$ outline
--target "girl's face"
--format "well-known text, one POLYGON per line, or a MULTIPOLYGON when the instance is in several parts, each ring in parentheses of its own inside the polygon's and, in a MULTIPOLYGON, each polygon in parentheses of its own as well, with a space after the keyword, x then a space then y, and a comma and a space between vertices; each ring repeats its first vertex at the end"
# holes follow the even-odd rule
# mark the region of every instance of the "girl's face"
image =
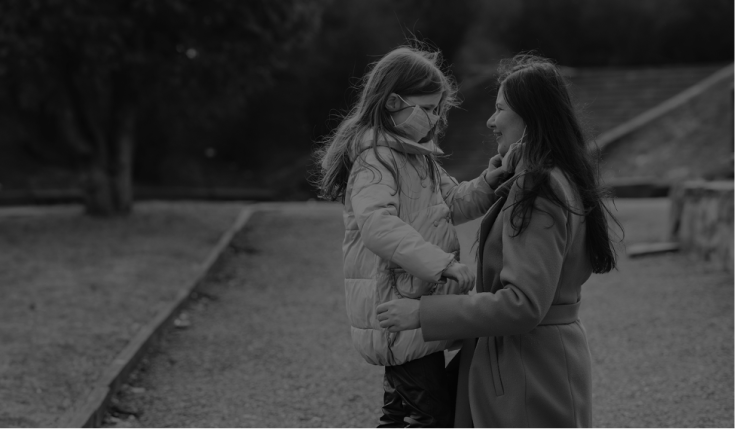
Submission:
POLYGON ((525 129, 525 123, 521 117, 509 107, 504 97, 503 87, 500 87, 497 97, 495 113, 491 116, 487 122, 487 127, 493 131, 498 147, 498 152, 501 156, 505 155, 511 145, 516 142, 521 140, 525 129))
POLYGON ((434 94, 409 96, 402 96, 401 98, 395 94, 390 95, 386 106, 392 116, 394 123, 398 125, 403 123, 410 115, 413 109, 409 107, 417 105, 428 113, 439 114, 439 105, 442 98, 442 91, 434 94))

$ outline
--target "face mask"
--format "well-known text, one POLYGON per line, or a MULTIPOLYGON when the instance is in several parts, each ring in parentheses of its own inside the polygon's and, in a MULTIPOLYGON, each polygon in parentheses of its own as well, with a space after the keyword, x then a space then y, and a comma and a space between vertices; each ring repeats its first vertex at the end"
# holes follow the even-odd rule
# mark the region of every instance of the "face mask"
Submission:
POLYGON ((413 108, 412 112, 405 121, 398 125, 394 121, 394 126, 404 135, 410 140, 420 143, 428 141, 433 137, 429 134, 434 130, 440 116, 425 112, 422 108, 417 105, 411 105, 400 96, 398 97, 408 105, 406 108, 413 108))

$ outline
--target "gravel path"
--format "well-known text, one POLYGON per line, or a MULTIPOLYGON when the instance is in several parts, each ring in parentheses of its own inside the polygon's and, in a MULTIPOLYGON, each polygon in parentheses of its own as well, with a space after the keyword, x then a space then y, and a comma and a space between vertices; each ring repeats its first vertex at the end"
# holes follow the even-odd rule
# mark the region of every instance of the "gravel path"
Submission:
POLYGON ((284 214, 274 212, 256 213, 199 290, 204 295, 189 308, 190 329, 171 331, 130 382, 135 388, 125 389, 120 396, 123 408, 141 412, 140 424, 147 427, 173 426, 178 427, 356 427, 375 426, 382 399, 382 368, 366 364, 351 347, 345 310, 341 262, 342 224, 340 207, 334 206, 326 217, 323 210, 284 214))
MULTIPOLYGON (((138 414, 138 421, 127 420, 116 424, 140 424, 147 427, 181 426, 280 427, 375 427, 381 406, 381 368, 366 364, 351 348, 344 306, 341 265, 342 223, 338 206, 333 210, 258 213, 252 219, 200 288, 201 294, 188 309, 190 328, 170 330, 116 399, 117 409, 138 414)), ((622 254, 619 272, 592 278, 584 289, 582 317, 588 333, 594 361, 594 425, 601 427, 734 427, 733 275, 717 271, 684 255, 676 254, 629 260, 622 254)), ((473 225, 462 228, 464 247, 474 239, 473 225)), ((621 215, 625 223, 637 218, 628 212, 621 215)))
POLYGON ((192 279, 222 234, 233 222, 244 205, 237 203, 185 202, 139 202, 130 216, 102 220, 85 215, 81 205, 0 208, 0 281, 2 293, 0 304, 0 427, 52 427, 59 424, 59 419, 85 399, 115 357, 163 305, 171 301, 183 285, 192 279))

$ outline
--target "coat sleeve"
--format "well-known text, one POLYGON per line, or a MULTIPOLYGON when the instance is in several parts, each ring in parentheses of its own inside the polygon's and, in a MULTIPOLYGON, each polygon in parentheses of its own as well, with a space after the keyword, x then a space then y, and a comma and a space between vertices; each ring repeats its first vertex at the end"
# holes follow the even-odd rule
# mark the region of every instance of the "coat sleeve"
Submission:
MULTIPOLYGON (((511 335, 527 333, 536 327, 544 317, 552 304, 560 277, 567 240, 567 213, 565 209, 542 197, 535 199, 533 215, 527 228, 516 237, 511 225, 511 208, 502 211, 502 217, 495 221, 503 221, 503 262, 500 278, 502 288, 493 293, 480 293, 472 295, 448 296, 426 296, 421 298, 420 313, 420 322, 425 341, 511 335)), ((517 187, 509 194, 509 201, 513 201, 517 187)), ((492 278, 483 281, 492 282, 492 278)))
POLYGON ((459 183, 452 177, 448 175, 444 169, 440 168, 441 179, 440 186, 443 198, 450 209, 453 224, 458 225, 477 218, 483 216, 495 201, 496 197, 493 190, 489 185, 484 178, 486 170, 478 177, 472 180, 459 183))
MULTIPOLYGON (((410 274, 424 281, 433 282, 439 281, 442 272, 455 257, 451 254, 446 252, 437 246, 424 240, 420 233, 398 217, 399 194, 391 172, 376 159, 373 151, 366 151, 363 159, 370 167, 359 167, 356 173, 350 198, 356 220, 363 242, 368 249, 380 257, 398 264, 410 274)), ((378 148, 384 159, 391 159, 392 155, 389 148, 378 148)))

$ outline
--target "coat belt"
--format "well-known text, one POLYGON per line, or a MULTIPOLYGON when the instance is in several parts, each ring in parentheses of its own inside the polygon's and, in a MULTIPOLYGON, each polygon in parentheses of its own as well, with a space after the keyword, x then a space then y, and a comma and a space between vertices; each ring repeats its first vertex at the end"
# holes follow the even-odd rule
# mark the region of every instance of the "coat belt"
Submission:
POLYGON ((547 313, 539 325, 557 325, 574 323, 578 318, 578 312, 580 305, 580 301, 573 304, 552 305, 547 313))

